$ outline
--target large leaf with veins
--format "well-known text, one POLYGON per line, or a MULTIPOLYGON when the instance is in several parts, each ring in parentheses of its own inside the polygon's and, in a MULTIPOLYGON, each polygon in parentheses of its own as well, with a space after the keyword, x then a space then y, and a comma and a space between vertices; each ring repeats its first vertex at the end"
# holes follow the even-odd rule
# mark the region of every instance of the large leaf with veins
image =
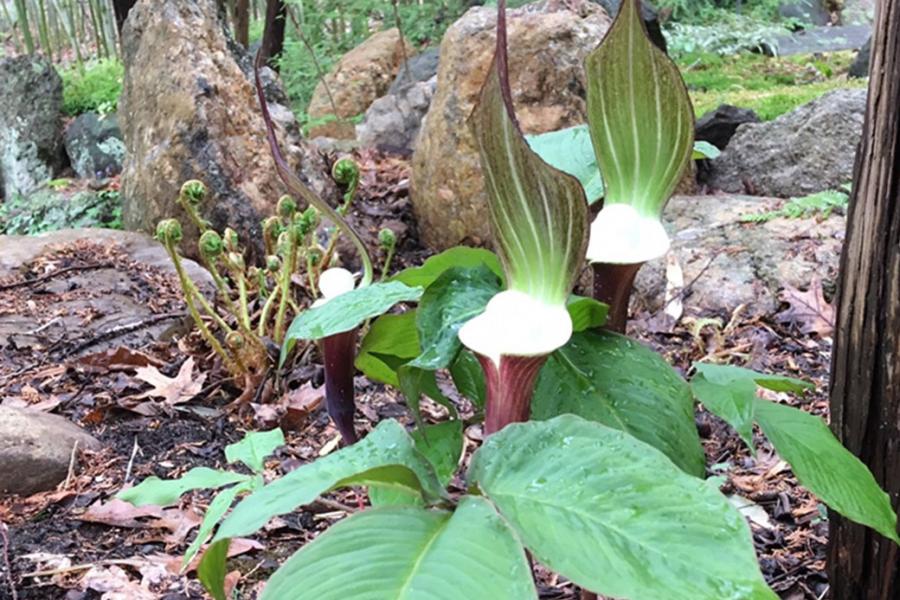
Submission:
POLYGON ((692 155, 694 124, 694 115, 687 90, 676 65, 649 40, 640 17, 638 0, 623 1, 619 14, 600 46, 589 55, 586 61, 588 119, 593 143, 606 188, 605 204, 628 203, 645 216, 658 215, 676 187, 692 155))
POLYGON ((505 12, 501 5, 498 20, 497 47, 493 63, 470 121, 480 156, 489 198, 489 214, 496 247, 508 277, 508 287, 549 303, 563 305, 580 269, 587 243, 587 202, 581 185, 577 179, 547 164, 529 147, 515 119, 508 77, 505 12))

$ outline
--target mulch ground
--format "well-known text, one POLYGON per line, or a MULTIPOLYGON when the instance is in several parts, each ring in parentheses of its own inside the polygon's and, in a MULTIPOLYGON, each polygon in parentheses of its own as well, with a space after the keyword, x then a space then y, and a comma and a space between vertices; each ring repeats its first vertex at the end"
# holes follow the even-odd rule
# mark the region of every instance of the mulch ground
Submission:
MULTIPOLYGON (((205 597, 192 571, 179 575, 180 560, 211 497, 206 492, 187 494, 179 505, 166 510, 139 514, 108 503, 116 492, 151 475, 171 479, 196 466, 224 466, 223 448, 269 419, 265 410, 231 410, 229 405, 239 394, 196 339, 175 328, 168 339, 126 348, 118 337, 51 339, 21 346, 7 344, 0 351, 0 397, 5 402, 34 405, 77 421, 102 442, 103 451, 83 454, 81 467, 53 492, 0 499, 0 599, 34 600, 119 598, 181 600, 205 597), (189 356, 195 361, 197 372, 206 374, 203 388, 191 402, 155 411, 129 400, 148 388, 135 374, 137 365, 156 365, 164 375, 175 377, 189 356)), ((750 500, 749 516, 762 571, 773 588, 786 600, 820 600, 828 589, 824 568, 827 520, 823 507, 801 487, 764 438, 757 434, 758 453, 754 459, 734 432, 720 420, 701 410, 696 416, 711 475, 720 478, 722 492, 750 500)), ((719 315, 725 327, 678 325, 670 332, 647 326, 657 316, 638 311, 628 332, 660 352, 683 374, 697 360, 711 357, 763 371, 812 379, 817 391, 802 398, 778 397, 827 418, 827 381, 831 340, 802 335, 772 318, 744 318, 741 314, 719 315)), ((236 542, 229 565, 239 598, 255 598, 260 585, 286 557, 334 522, 366 506, 364 489, 339 492, 271 523, 255 539, 236 542)), ((396 269, 419 263, 427 253, 419 244, 408 201, 408 166, 404 160, 367 152, 359 156, 364 167, 363 183, 354 214, 355 224, 375 248, 378 229, 387 224, 401 235, 396 269)), ((323 382, 314 355, 291 385, 305 387, 307 409, 291 416, 286 445, 267 461, 268 476, 276 477, 337 448, 338 436, 312 390, 323 382)), ((135 278, 145 283, 160 315, 182 310, 176 281, 152 269, 136 270, 112 249, 87 244, 38 259, 17 281, 56 269, 118 261, 135 278)), ((385 417, 413 422, 398 393, 358 377, 357 427, 363 432, 385 417)), ((5 289, 0 281, 0 314, 46 309, 50 321, 53 304, 66 294, 90 294, 90 290, 56 287, 50 292, 42 282, 5 289)), ((577 598, 574 586, 537 568, 541 598, 577 598)), ((424 402, 428 420, 441 419, 443 409, 424 402)), ((468 428, 470 452, 482 437, 477 426, 468 428)))

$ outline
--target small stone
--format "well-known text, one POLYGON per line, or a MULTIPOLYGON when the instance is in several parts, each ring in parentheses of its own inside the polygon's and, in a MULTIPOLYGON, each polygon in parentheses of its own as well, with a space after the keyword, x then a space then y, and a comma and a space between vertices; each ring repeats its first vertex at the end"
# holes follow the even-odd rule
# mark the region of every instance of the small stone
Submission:
POLYGON ((28 495, 53 489, 66 478, 74 449, 97 451, 102 446, 96 439, 63 417, 37 411, 0 405, 0 466, 0 494, 11 494, 28 495))
POLYGON ((424 117, 430 105, 436 85, 436 77, 429 81, 416 82, 403 87, 397 92, 378 99, 369 107, 364 120, 357 128, 357 139, 364 145, 403 151, 413 149, 424 117))

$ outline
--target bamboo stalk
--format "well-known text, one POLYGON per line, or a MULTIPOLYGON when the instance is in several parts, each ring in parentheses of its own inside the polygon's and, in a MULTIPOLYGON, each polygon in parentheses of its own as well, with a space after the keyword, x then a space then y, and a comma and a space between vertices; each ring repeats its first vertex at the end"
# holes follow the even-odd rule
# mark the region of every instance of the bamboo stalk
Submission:
POLYGON ((0 6, 2 6, 3 13, 5 22, 8 23, 12 32, 12 36, 14 47, 17 53, 21 52, 21 43, 19 39, 19 34, 17 30, 15 21, 11 16, 9 12, 5 1, 0 0, 0 6))
POLYGON ((63 31, 68 39, 69 42, 75 53, 78 66, 83 66, 83 58, 80 50, 80 46, 76 37, 76 30, 74 22, 73 13, 67 10, 62 11, 58 0, 50 0, 55 10, 59 16, 63 31))
POLYGON ((27 6, 25 0, 15 0, 15 5, 17 16, 17 22, 23 37, 27 53, 30 55, 34 55, 35 49, 34 42, 29 25, 27 6))
POLYGON ((95 42, 97 50, 97 57, 101 57, 101 51, 103 57, 109 57, 109 52, 102 34, 101 26, 96 8, 96 0, 88 0, 88 4, 91 22, 94 34, 95 42))
POLYGON ((44 53, 49 61, 53 62, 53 52, 48 25, 46 6, 44 0, 37 0, 38 17, 38 28, 41 46, 44 53))

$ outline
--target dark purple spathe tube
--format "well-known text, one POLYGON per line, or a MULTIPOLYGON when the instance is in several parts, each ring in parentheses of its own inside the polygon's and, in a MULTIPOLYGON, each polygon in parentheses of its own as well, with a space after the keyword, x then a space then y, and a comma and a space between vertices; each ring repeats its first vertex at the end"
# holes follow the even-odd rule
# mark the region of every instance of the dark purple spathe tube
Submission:
POLYGON ((354 378, 355 368, 354 364, 357 334, 357 329, 322 338, 321 345, 324 361, 326 396, 326 408, 347 446, 359 440, 354 425, 355 399, 354 378))
POLYGON ((528 421, 530 417, 531 403, 536 378, 541 368, 547 359, 547 355, 530 357, 508 356, 501 356, 499 368, 493 359, 476 354, 484 372, 486 383, 486 410, 484 430, 486 436, 495 433, 510 423, 528 421))

